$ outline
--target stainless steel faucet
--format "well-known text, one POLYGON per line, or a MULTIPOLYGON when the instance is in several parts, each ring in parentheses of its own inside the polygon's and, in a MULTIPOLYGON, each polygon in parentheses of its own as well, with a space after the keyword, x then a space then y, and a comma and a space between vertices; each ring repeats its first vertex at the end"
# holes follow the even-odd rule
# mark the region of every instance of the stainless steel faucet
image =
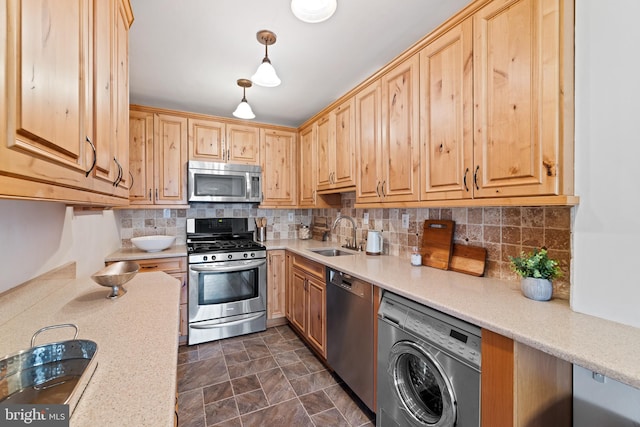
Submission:
POLYGON ((348 249, 358 250, 358 246, 356 242, 356 224, 353 218, 349 216, 338 216, 334 222, 332 228, 334 231, 341 219, 348 219, 352 224, 353 228, 353 232, 351 241, 347 240, 346 244, 342 247, 344 247, 348 249))

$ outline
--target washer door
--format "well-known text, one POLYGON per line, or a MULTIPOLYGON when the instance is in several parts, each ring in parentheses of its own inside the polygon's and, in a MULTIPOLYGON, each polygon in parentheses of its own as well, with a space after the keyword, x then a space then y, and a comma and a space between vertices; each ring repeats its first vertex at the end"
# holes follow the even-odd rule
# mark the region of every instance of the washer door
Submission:
POLYGON ((413 422, 420 426, 439 427, 454 427, 457 417, 457 412, 455 396, 450 382, 441 366, 429 352, 416 343, 408 341, 398 341, 391 349, 388 373, 393 384, 393 388, 404 408, 413 422))

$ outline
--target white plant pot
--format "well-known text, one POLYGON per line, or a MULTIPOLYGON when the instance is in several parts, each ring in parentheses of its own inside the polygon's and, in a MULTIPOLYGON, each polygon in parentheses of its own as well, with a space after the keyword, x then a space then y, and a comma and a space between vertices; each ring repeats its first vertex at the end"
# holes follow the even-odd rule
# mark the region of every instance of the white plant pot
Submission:
POLYGON ((538 301, 547 301, 551 299, 553 290, 552 284, 550 280, 546 279, 526 277, 521 279, 521 289, 524 295, 528 298, 538 301))

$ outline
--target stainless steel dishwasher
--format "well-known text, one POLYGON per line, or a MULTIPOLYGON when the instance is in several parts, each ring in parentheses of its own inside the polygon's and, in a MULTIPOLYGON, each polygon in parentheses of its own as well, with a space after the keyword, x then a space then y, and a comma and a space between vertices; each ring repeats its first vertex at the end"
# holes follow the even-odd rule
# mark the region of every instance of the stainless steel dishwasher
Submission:
POLYGON ((327 267, 327 360, 331 367, 370 410, 375 411, 374 401, 374 339, 373 289, 371 284, 327 267))

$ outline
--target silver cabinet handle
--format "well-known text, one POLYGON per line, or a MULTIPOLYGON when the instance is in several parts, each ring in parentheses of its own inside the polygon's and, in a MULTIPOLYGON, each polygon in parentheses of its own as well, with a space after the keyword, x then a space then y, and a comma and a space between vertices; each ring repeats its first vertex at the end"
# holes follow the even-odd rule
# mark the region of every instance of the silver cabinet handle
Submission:
POLYGON ((90 168, 90 169, 85 172, 85 177, 88 177, 91 172, 94 168, 96 164, 97 160, 97 158, 96 147, 88 137, 86 137, 86 143, 87 141, 90 145, 93 151, 93 162, 90 168))

